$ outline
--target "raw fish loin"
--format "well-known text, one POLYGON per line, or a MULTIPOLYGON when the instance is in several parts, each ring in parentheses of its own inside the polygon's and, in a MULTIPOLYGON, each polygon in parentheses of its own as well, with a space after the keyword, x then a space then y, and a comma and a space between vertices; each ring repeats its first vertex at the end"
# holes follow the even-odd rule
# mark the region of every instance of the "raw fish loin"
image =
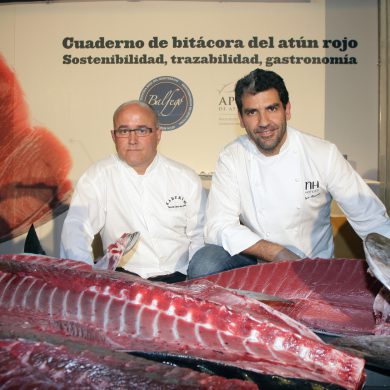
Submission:
POLYGON ((36 256, 18 255, 0 255, 0 307, 4 313, 19 315, 33 326, 39 326, 49 332, 65 332, 71 336, 82 337, 117 349, 147 351, 163 351, 191 355, 257 372, 295 378, 301 378, 336 384, 347 389, 360 389, 364 381, 364 360, 340 351, 324 343, 311 331, 293 320, 262 303, 231 292, 210 282, 202 281, 187 287, 155 283, 135 277, 110 271, 93 271, 92 267, 75 261, 36 256))
MULTIPOLYGON (((196 280, 209 280, 223 287, 244 290, 254 291, 277 296, 293 301, 295 304, 287 304, 278 302, 272 303, 272 307, 284 313, 314 330, 341 335, 367 335, 375 333, 375 320, 373 312, 374 299, 381 287, 381 283, 367 273, 367 265, 364 260, 346 259, 305 259, 298 261, 286 261, 274 263, 266 263, 230 270, 196 280)), ((181 283, 181 285, 190 285, 191 281, 181 283)))
POLYGON ((234 379, 227 379, 216 376, 212 376, 186 368, 172 367, 125 354, 107 352, 103 355, 94 353, 90 351, 75 351, 66 346, 58 346, 50 343, 21 339, 1 339, 0 344, 0 384, 1 388, 75 389, 111 389, 115 390, 128 389, 152 390, 169 389, 228 389, 232 390, 241 389, 256 390, 257 386, 252 383, 234 379))

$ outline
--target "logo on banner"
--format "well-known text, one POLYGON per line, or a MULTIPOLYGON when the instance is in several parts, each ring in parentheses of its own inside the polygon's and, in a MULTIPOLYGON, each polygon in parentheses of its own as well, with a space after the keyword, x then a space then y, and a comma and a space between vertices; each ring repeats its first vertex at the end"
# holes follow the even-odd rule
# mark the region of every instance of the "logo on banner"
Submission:
POLYGON ((231 125, 235 126, 239 125, 238 117, 234 94, 235 85, 234 81, 223 85, 217 89, 218 93, 217 98, 218 100, 217 105, 219 120, 219 125, 231 125))
POLYGON ((190 117, 193 109, 193 98, 190 90, 184 82, 174 77, 168 76, 161 76, 150 81, 142 90, 139 98, 153 107, 158 115, 160 126, 163 130, 173 130, 182 126, 190 117))

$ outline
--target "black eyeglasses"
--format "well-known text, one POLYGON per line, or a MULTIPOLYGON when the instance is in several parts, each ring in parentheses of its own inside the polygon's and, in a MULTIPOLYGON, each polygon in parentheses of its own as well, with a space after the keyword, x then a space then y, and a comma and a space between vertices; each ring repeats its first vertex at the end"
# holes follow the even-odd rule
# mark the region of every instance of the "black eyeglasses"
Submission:
POLYGON ((127 128, 123 127, 125 128, 114 129, 113 131, 116 137, 121 138, 127 138, 132 133, 130 132, 134 132, 137 137, 144 137, 148 136, 152 133, 153 129, 148 127, 141 127, 134 129, 127 128))

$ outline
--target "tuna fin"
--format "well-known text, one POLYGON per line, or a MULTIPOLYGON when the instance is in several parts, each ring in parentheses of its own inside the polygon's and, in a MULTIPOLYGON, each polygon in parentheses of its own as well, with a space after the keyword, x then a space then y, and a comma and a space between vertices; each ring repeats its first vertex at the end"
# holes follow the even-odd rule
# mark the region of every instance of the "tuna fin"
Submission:
POLYGON ((140 232, 136 232, 132 233, 124 233, 119 240, 109 246, 105 255, 99 259, 95 264, 94 268, 98 269, 109 270, 115 270, 119 263, 123 255, 127 253, 134 247, 138 240, 140 236, 140 232))
POLYGON ((45 255, 46 255, 46 253, 42 247, 36 232, 34 225, 32 224, 29 229, 28 233, 25 240, 24 249, 24 253, 38 254, 45 255))

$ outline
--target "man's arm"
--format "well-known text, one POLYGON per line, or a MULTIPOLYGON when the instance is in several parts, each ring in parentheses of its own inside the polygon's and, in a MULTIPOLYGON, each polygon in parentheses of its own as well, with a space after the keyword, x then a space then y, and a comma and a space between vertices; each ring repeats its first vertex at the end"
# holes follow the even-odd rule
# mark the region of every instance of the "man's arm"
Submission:
POLYGON ((298 260, 301 258, 291 251, 281 245, 264 240, 259 240, 253 245, 243 251, 242 253, 248 254, 269 262, 274 262, 286 260, 298 260))
POLYGON ((91 182, 85 174, 79 181, 77 185, 62 229, 60 251, 61 258, 65 258, 82 261, 93 264, 93 253, 91 245, 95 235, 102 228, 104 219, 104 208, 99 201, 99 197, 92 180, 91 182))
POLYGON ((193 196, 190 199, 187 212, 187 219, 186 234, 190 241, 189 252, 189 258, 191 259, 193 255, 196 251, 204 246, 204 230, 205 214, 206 194, 201 182, 200 178, 196 175, 195 179, 196 181, 193 186, 194 188, 193 196))
POLYGON ((359 236, 364 239, 368 233, 375 232, 379 233, 390 238, 390 221, 384 205, 355 170, 350 165, 344 158, 335 146, 334 146, 329 157, 330 162, 328 172, 328 187, 331 194, 345 214, 352 227, 359 236))
POLYGON ((236 168, 233 156, 229 153, 223 153, 218 160, 215 172, 213 176, 206 209, 205 240, 206 243, 222 246, 232 256, 239 253, 254 244, 262 238, 247 227, 240 223, 241 204, 238 180, 236 176, 236 168))

